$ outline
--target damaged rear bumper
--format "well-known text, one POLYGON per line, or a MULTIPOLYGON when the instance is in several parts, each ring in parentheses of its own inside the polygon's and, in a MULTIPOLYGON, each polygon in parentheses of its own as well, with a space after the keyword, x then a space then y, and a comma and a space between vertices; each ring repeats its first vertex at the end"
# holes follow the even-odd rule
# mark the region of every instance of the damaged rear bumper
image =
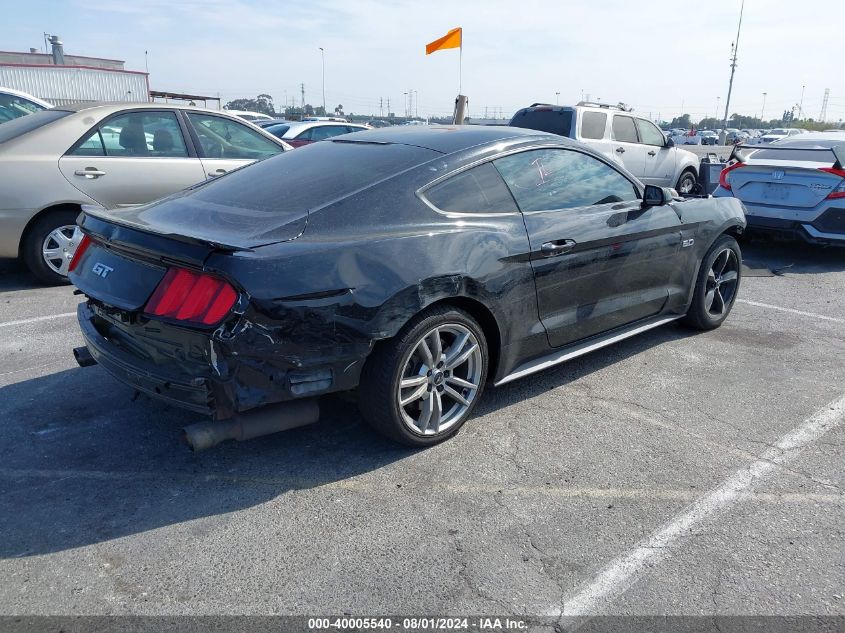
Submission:
POLYGON ((82 334, 91 357, 118 380, 158 400, 221 420, 269 404, 353 389, 357 386, 365 355, 354 358, 344 356, 335 358, 315 354, 316 362, 306 364, 285 354, 284 344, 262 345, 260 351, 249 336, 218 340, 216 332, 200 332, 153 321, 128 325, 88 302, 79 304, 77 314, 82 334), (180 338, 186 339, 180 346, 180 338))

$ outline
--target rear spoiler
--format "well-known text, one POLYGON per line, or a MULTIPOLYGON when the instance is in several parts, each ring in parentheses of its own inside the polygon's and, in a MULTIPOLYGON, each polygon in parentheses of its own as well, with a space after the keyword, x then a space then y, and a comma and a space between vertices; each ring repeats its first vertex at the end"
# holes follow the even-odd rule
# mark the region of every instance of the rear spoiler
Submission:
POLYGON ((769 145, 764 147, 746 147, 740 148, 735 145, 727 162, 736 161, 742 163, 746 163, 750 157, 750 153, 759 150, 772 151, 815 151, 815 152, 828 150, 834 154, 835 161, 831 168, 842 170, 845 159, 845 145, 834 145, 829 148, 799 148, 787 146, 783 146, 777 147, 769 145))

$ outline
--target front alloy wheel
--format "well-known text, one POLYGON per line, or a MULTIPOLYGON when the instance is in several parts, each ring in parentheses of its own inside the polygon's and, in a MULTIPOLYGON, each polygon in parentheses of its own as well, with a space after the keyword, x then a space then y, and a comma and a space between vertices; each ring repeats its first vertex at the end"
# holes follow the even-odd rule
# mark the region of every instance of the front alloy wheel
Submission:
POLYGON ((708 273, 706 285, 705 300, 705 308, 710 315, 715 318, 720 318, 732 304, 739 278, 739 265, 736 253, 730 248, 726 248, 717 254, 708 273))
POLYGON ((703 258, 696 282, 691 303, 684 319, 687 324, 698 329, 707 330, 719 327, 727 317, 736 299, 741 279, 741 252, 735 238, 730 235, 721 235, 703 258))
POLYGON ((691 193, 696 183, 695 175, 691 172, 687 171, 682 174, 677 184, 676 189, 679 194, 686 195, 691 193))
POLYGON ((358 402, 366 420, 377 430, 397 441, 411 446, 430 446, 454 435, 470 416, 481 396, 487 375, 488 357, 487 343, 481 328, 469 314, 457 308, 441 304, 418 315, 393 338, 379 344, 368 359, 362 371, 358 402))

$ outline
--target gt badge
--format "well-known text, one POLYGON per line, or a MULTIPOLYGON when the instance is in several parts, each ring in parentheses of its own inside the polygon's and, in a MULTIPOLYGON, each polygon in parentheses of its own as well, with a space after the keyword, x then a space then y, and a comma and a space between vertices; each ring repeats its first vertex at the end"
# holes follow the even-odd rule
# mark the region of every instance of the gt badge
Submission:
POLYGON ((94 274, 103 277, 101 278, 106 278, 110 272, 114 271, 114 268, 106 265, 99 262, 95 262, 91 270, 94 274))

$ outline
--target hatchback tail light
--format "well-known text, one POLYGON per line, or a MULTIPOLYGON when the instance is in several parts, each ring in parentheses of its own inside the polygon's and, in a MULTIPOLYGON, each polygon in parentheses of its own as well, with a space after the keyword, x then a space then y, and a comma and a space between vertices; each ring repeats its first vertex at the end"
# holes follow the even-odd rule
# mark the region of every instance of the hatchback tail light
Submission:
POLYGON ((217 325, 234 305, 237 299, 237 292, 224 280, 208 274, 195 272, 180 268, 170 268, 153 293, 146 305, 144 310, 146 314, 174 319, 180 321, 205 325, 217 325))
POLYGON ((68 272, 72 272, 76 267, 84 254, 93 241, 91 239, 86 233, 79 243, 72 257, 68 268, 68 272))
POLYGON ((732 188, 727 179, 727 175, 738 168, 745 166, 745 163, 740 162, 736 162, 722 170, 720 174, 719 181, 720 186, 727 190, 731 190, 732 188))
POLYGON ((827 197, 827 199, 838 199, 845 198, 845 169, 838 169, 834 167, 828 168, 820 168, 821 171, 843 178, 842 179, 836 188, 835 187, 827 197))

